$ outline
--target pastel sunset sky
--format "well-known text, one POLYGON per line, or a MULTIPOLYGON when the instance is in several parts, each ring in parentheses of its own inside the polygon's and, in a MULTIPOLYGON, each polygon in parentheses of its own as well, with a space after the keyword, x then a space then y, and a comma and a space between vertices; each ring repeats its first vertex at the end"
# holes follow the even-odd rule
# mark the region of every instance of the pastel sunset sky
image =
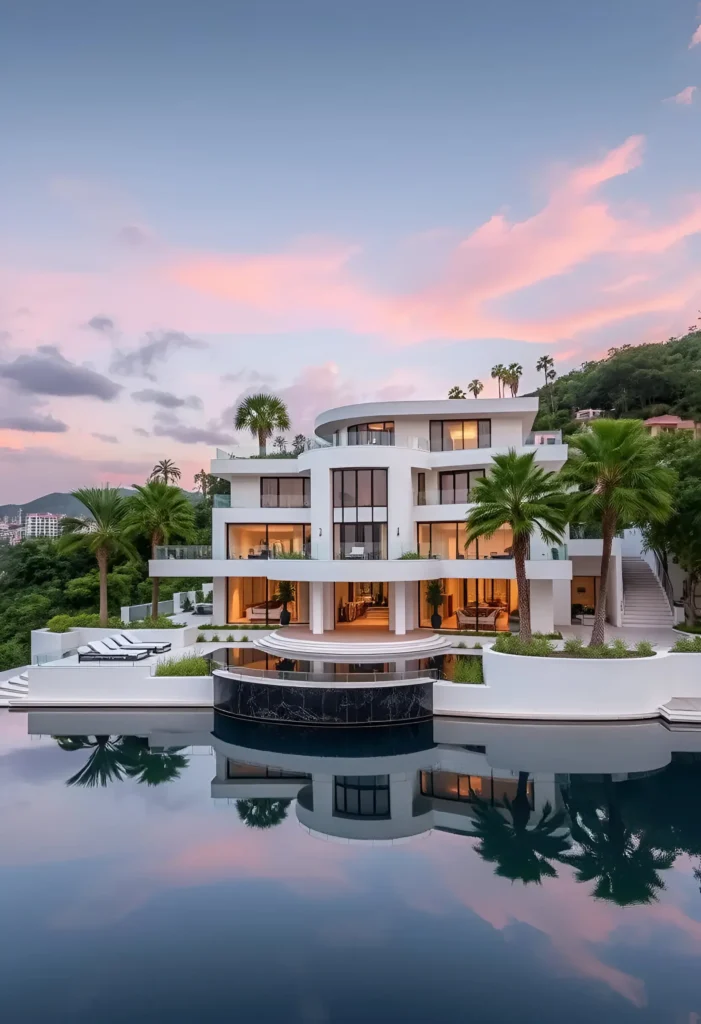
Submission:
POLYGON ((123 0, 117 5, 84 0, 33 0, 6 6, 0 43, 0 115, 5 143, 0 174, 0 503, 91 483, 140 481, 160 457, 176 459, 188 488, 216 445, 252 452, 251 438, 233 431, 232 412, 243 394, 270 388, 287 400, 295 432, 309 433, 319 410, 351 401, 438 397, 478 376, 492 395, 491 365, 516 361, 524 365, 523 392, 536 386, 535 360, 548 351, 560 374, 616 344, 663 340, 695 322, 701 303, 701 12, 695 0, 533 0, 351 0, 123 0))

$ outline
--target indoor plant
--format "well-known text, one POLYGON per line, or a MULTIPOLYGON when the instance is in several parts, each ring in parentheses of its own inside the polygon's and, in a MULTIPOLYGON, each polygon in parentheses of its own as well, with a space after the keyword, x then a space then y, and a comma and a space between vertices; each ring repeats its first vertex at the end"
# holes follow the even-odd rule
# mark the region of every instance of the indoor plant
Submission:
POLYGON ((426 600, 433 610, 431 617, 431 624, 432 628, 437 629, 441 627, 442 622, 442 618, 438 610, 442 604, 445 597, 445 593, 443 587, 443 583, 441 579, 436 579, 427 582, 426 591, 426 600))
POLYGON ((287 581, 279 581, 277 591, 274 600, 282 604, 282 610, 280 614, 280 625, 285 626, 289 625, 291 619, 291 615, 286 605, 295 600, 295 588, 294 583, 287 581))

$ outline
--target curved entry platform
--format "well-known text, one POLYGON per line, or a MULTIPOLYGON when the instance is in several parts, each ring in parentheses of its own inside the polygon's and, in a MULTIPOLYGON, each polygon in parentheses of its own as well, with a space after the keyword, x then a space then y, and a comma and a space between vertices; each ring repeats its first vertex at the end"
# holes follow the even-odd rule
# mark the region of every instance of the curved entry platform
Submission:
POLYGON ((431 657, 445 653, 453 644, 453 638, 422 630, 415 630, 401 637, 378 631, 350 631, 338 630, 318 636, 297 627, 277 630, 254 640, 254 646, 267 653, 281 658, 302 657, 312 661, 327 662, 378 662, 431 657))

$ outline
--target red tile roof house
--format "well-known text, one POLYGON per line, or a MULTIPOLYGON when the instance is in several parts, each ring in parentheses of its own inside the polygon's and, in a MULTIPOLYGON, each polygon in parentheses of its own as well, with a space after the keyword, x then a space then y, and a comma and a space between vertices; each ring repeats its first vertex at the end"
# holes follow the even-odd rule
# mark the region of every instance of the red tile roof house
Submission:
POLYGON ((696 437, 701 437, 701 424, 697 424, 692 420, 683 420, 679 417, 674 415, 663 415, 644 420, 644 425, 653 437, 663 432, 673 432, 679 430, 685 430, 692 431, 696 437))

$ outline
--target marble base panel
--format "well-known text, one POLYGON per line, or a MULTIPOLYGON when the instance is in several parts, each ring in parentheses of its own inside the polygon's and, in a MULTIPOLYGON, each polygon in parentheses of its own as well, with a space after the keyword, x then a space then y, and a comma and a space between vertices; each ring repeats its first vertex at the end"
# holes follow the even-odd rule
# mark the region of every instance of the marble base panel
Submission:
POLYGON ((381 725, 417 721, 431 717, 433 710, 433 685, 431 681, 376 687, 313 687, 278 685, 220 676, 214 672, 214 704, 215 710, 246 719, 297 724, 330 726, 381 725))

